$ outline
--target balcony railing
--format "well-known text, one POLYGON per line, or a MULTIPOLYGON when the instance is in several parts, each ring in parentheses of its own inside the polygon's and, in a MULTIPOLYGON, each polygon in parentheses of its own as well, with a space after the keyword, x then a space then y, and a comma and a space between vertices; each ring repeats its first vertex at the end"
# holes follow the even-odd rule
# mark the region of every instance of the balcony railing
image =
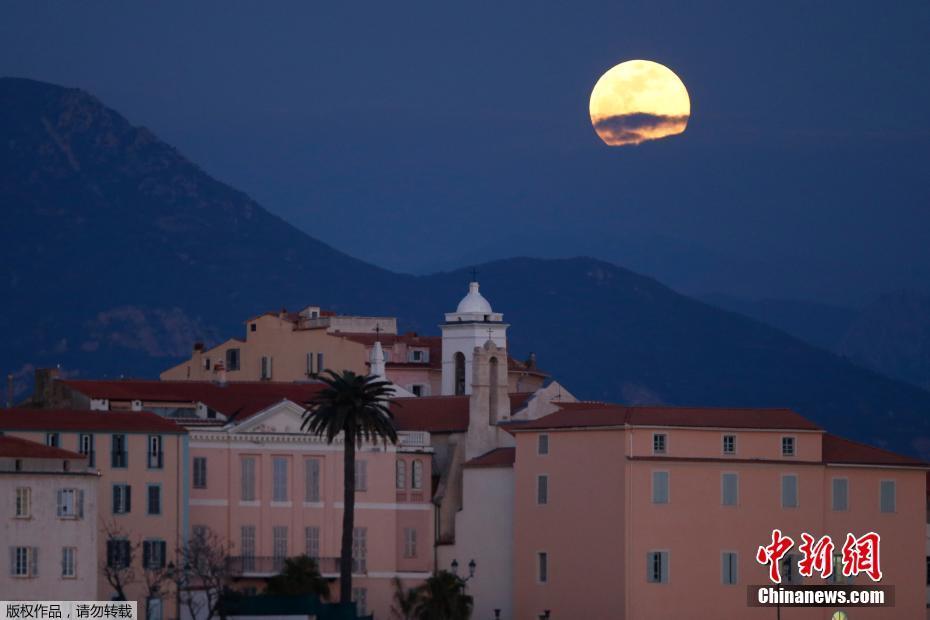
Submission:
POLYGON ((398 444, 407 447, 430 447, 430 433, 425 431, 402 431, 398 433, 398 444))
MULTIPOLYGON (((269 577, 279 574, 283 568, 285 558, 270 556, 229 556, 228 561, 228 571, 234 577, 269 577)), ((340 559, 336 557, 325 557, 323 558, 315 558, 322 575, 326 577, 337 577, 339 573, 339 565, 340 559)), ((365 568, 363 561, 362 566, 357 568, 365 568)))

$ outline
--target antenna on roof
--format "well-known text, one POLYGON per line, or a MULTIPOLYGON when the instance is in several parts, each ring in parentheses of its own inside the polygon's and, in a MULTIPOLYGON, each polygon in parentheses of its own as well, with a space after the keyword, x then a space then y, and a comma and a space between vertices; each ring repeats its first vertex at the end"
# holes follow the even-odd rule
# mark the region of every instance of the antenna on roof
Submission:
POLYGON ((376 323, 376 328, 375 326, 374 330, 376 333, 376 339, 379 343, 380 341, 380 335, 381 331, 383 331, 380 325, 380 323, 376 323))
POLYGON ((471 281, 473 282, 477 282, 478 271, 474 266, 472 269, 472 277, 471 281))

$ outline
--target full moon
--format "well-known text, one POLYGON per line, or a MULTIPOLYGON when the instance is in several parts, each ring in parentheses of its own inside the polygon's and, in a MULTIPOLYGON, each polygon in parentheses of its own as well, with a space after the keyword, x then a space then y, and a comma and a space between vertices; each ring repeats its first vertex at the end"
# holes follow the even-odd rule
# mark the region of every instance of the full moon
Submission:
POLYGON ((686 87, 678 76, 668 68, 658 63, 645 60, 631 60, 615 66, 602 75, 592 90, 589 107, 592 125, 599 137, 609 146, 637 145, 645 141, 659 139, 679 134, 685 131, 690 115, 690 100, 686 87))

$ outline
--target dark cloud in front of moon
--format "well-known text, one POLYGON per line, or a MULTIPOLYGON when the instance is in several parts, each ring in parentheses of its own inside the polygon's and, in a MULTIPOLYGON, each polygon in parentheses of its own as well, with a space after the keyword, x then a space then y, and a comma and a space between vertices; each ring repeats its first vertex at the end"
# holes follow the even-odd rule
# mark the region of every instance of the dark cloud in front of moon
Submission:
POLYGON ((647 140, 656 139, 683 132, 690 116, 684 115, 676 116, 645 113, 632 113, 611 116, 600 119, 594 123, 594 128, 603 141, 612 146, 625 145, 635 145, 647 140))

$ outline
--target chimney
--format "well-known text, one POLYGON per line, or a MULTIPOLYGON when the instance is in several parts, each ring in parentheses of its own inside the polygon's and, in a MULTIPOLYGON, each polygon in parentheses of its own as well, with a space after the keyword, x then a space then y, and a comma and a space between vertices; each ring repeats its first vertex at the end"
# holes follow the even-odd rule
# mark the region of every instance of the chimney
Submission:
POLYGON ((533 352, 531 352, 526 362, 527 368, 532 370, 536 368, 536 354, 533 352))
POLYGON ((219 361, 215 363, 213 368, 216 379, 217 384, 220 386, 225 386, 227 383, 227 375, 224 362, 219 361))
MULTIPOLYGON (((32 399, 34 403, 36 403, 43 407, 51 407, 53 399, 52 388, 53 383, 60 375, 60 368, 37 368, 34 373, 34 391, 32 399)), ((10 407, 12 402, 12 374, 8 379, 10 392, 9 395, 10 407)))

